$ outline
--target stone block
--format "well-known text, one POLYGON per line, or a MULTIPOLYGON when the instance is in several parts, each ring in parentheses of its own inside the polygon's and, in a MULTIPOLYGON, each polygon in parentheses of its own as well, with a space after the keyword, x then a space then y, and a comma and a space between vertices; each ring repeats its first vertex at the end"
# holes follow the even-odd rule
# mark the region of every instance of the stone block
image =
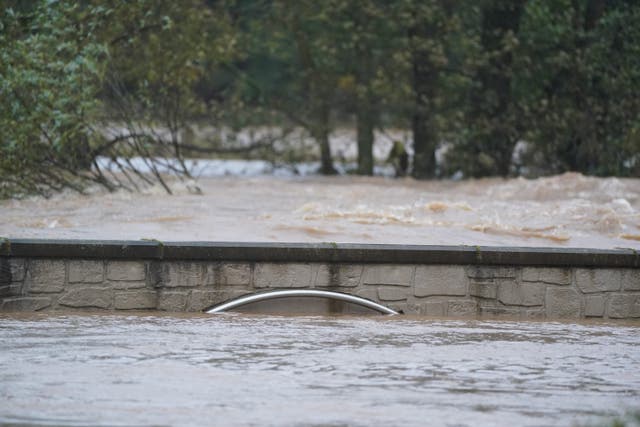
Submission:
POLYGON ((13 282, 19 282, 25 280, 26 264, 26 260, 21 258, 9 258, 9 265, 13 282))
POLYGON ((428 266, 420 266, 416 268, 414 295, 420 297, 440 295, 449 296, 462 296, 467 295, 468 279, 465 273, 464 267, 455 265, 451 266, 445 265, 432 265, 428 266))
POLYGON ((114 305, 115 309, 125 310, 140 309, 154 309, 157 305, 157 296, 156 291, 150 290, 139 290, 133 291, 116 293, 114 301, 114 305))
POLYGON ((59 304, 65 306, 79 308, 101 308, 106 309, 112 307, 113 297, 113 288, 97 287, 78 287, 80 288, 69 289, 59 300, 59 304))
POLYGON ((532 320, 537 320, 544 319, 545 317, 545 310, 543 309, 532 309, 528 310, 524 310, 522 314, 522 318, 532 320))
POLYGON ((501 281, 498 288, 498 300, 502 303, 506 305, 533 306, 542 305, 544 301, 546 284, 534 282, 527 282, 519 283, 513 280, 509 281, 501 281))
POLYGON ((404 303, 403 313, 409 315, 417 315, 421 314, 422 307, 418 304, 412 303, 404 303))
POLYGON ((9 285, 12 281, 12 275, 11 268, 9 264, 9 258, 0 257, 0 286, 5 286, 9 285))
POLYGON ((16 297, 3 299, 0 305, 0 311, 37 311, 42 310, 52 305, 52 298, 40 296, 36 297, 24 297, 16 297))
POLYGON ((423 303, 422 313, 429 316, 445 317, 445 302, 439 301, 435 301, 433 302, 427 302, 423 303))
POLYGON ((483 280, 499 278, 516 278, 516 267, 492 266, 469 266, 465 269, 467 274, 470 278, 483 280))
POLYGON ((21 296, 23 293, 23 284, 19 283, 12 283, 14 284, 3 285, 5 286, 0 286, 0 298, 3 298, 17 296, 21 296))
POLYGON ((322 288, 329 288, 335 286, 334 284, 337 280, 337 274, 336 270, 337 266, 333 265, 325 264, 312 264, 312 269, 311 273, 312 279, 312 286, 322 288))
POLYGON ((411 265, 367 265, 364 269, 364 274, 363 283, 369 285, 384 285, 407 286, 411 286, 415 267, 411 265))
POLYGON ((374 287, 368 287, 370 288, 365 288, 359 289, 356 293, 357 296, 374 301, 379 302, 378 297, 377 289, 374 287))
POLYGON ((636 290, 640 291, 640 268, 636 269, 626 269, 622 270, 622 286, 623 290, 636 290))
POLYGON ((251 265, 247 263, 243 264, 225 264, 222 265, 221 271, 222 281, 224 285, 231 286, 243 286, 248 287, 251 285, 252 277, 252 269, 251 265))
POLYGON ((318 265, 318 270, 315 282, 315 286, 322 287, 327 287, 331 288, 336 287, 357 287, 361 282, 364 266, 360 265, 344 264, 323 265, 318 265))
POLYGON ((165 276, 168 276, 168 264, 160 261, 155 260, 147 263, 147 272, 145 280, 145 284, 150 288, 163 288, 164 284, 165 276))
POLYGON ((166 287, 199 287, 204 286, 207 280, 207 267, 204 263, 196 262, 179 262, 177 263, 164 263, 162 267, 162 284, 166 287))
POLYGON ((66 275, 66 269, 65 262, 61 260, 42 260, 38 259, 29 261, 25 278, 25 283, 29 292, 34 293, 53 293, 62 291, 65 287, 66 275))
POLYGON ((257 288, 294 288, 309 287, 312 283, 312 268, 311 264, 288 263, 284 264, 265 263, 256 265, 254 273, 254 286, 257 288))
POLYGON ((187 311, 202 311, 211 307, 212 306, 243 295, 247 294, 247 291, 237 290, 211 290, 193 289, 187 300, 187 311))
POLYGON ((497 317, 502 317, 519 318, 521 314, 520 309, 511 307, 490 306, 480 306, 479 311, 482 316, 497 317))
POLYGON ((223 302, 227 300, 226 296, 221 291, 217 290, 202 290, 198 289, 192 291, 189 296, 187 300, 187 311, 201 311, 212 306, 223 302))
POLYGON ((102 283, 104 279, 104 261, 82 260, 71 260, 68 265, 69 271, 69 283, 102 283))
POLYGON ((182 312, 186 310, 186 306, 188 298, 188 291, 163 291, 165 290, 159 292, 158 298, 157 309, 159 310, 175 312, 182 312))
POLYGON ((122 290, 137 289, 147 287, 147 285, 146 281, 114 281, 109 283, 110 286, 117 290, 122 290))
POLYGON ((350 265, 347 264, 343 265, 338 265, 337 272, 337 277, 336 281, 338 286, 343 287, 356 287, 361 283, 362 277, 364 270, 364 266, 360 265, 350 265))
POLYGON ((545 298, 545 306, 546 316, 549 318, 580 318, 581 295, 574 288, 565 288, 547 287, 545 298))
POLYGON ((219 263, 215 264, 211 264, 207 266, 207 284, 227 286, 237 286, 250 287, 252 280, 252 266, 248 263, 219 263))
POLYGON ((22 282, 25 277, 25 272, 26 270, 25 265, 26 263, 24 259, 10 258, 0 257, 0 285, 7 285, 11 283, 22 282))
POLYGON ((607 314, 611 318, 617 318, 621 319, 636 318, 640 317, 640 294, 623 293, 619 294, 613 294, 609 297, 607 314))
POLYGON ((337 277, 336 265, 313 263, 311 266, 311 286, 315 288, 328 288, 332 287, 337 277))
POLYGON ((455 317, 462 317, 477 316, 478 312, 478 307, 475 301, 456 300, 452 300, 447 302, 447 315, 455 317))
POLYGON ((603 317, 605 309, 605 297, 602 295, 589 295, 585 297, 585 313, 584 313, 586 317, 603 317))
POLYGON ((580 268, 576 270, 576 286, 584 293, 593 293, 611 291, 617 291, 621 289, 622 277, 622 269, 584 269, 580 268))
POLYGON ((542 284, 536 283, 521 283, 520 288, 522 299, 521 305, 526 306, 534 306, 543 305, 544 301, 545 293, 546 286, 542 284))
POLYGON ((558 285, 569 285, 571 282, 571 271, 567 268, 556 268, 534 267, 524 267, 522 270, 522 280, 526 282, 539 282, 558 285))
POLYGON ((145 280, 145 264, 140 261, 110 261, 107 265, 107 279, 114 281, 140 281, 145 280))
POLYGON ((473 296, 488 299, 495 299, 497 295, 497 285, 494 283, 484 283, 472 282, 469 286, 469 291, 471 296, 473 296))
POLYGON ((403 287, 395 286, 391 286, 387 287, 378 287, 378 297, 380 301, 399 301, 406 300, 410 293, 407 288, 403 287))

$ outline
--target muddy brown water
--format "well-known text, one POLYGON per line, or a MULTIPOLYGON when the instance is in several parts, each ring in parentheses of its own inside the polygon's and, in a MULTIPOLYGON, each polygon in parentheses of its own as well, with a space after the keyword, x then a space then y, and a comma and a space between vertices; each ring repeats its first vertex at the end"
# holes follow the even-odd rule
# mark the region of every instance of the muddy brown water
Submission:
MULTIPOLYGON (((239 426, 357 425, 448 426, 508 425, 531 426, 593 425, 640 409, 640 333, 639 324, 555 323, 421 319, 412 318, 288 317, 233 314, 217 315, 103 315, 91 314, 0 315, 0 425, 239 426)), ((640 248, 640 181, 569 174, 534 180, 415 181, 374 178, 203 177, 197 184, 204 194, 191 194, 186 185, 174 183, 175 194, 169 197, 156 187, 141 192, 106 194, 98 190, 88 196, 66 193, 48 199, 0 200, 0 236, 15 238, 154 239, 173 241, 261 241, 492 245, 612 248, 640 248)))
POLYGON ((377 425, 420 426, 552 426, 595 425, 640 408, 640 330, 637 323, 627 324, 451 320, 399 317, 292 317, 233 314, 214 315, 184 314, 110 315, 89 313, 81 314, 2 314, 0 323, 0 425, 236 426, 377 425))
POLYGON ((411 179, 369 178, 348 176, 336 177, 203 177, 195 183, 173 182, 174 195, 169 196, 159 187, 151 187, 140 193, 119 192, 110 195, 96 189, 89 197, 65 192, 50 199, 36 198, 0 201, 0 236, 14 238, 127 239, 155 239, 167 241, 316 242, 459 245, 487 245, 601 248, 640 248, 640 179, 594 178, 571 173, 558 176, 535 179, 485 179, 461 181, 416 181, 411 179), (193 184, 199 186, 202 194, 188 193, 193 184))

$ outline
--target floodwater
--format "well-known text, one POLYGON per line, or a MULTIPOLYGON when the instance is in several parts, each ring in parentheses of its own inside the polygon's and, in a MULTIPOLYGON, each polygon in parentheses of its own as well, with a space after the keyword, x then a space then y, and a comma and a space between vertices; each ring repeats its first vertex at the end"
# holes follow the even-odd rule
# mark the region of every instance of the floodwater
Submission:
POLYGON ((640 179, 596 178, 573 173, 538 179, 488 179, 457 181, 420 181, 379 177, 256 176, 260 171, 245 170, 248 176, 218 176, 222 166, 232 168, 224 173, 241 175, 251 162, 203 163, 197 172, 201 176, 197 182, 173 182, 174 195, 168 196, 158 185, 139 193, 118 192, 110 195, 96 189, 89 197, 66 192, 50 199, 36 198, 0 201, 0 236, 18 238, 131 239, 155 239, 167 241, 246 241, 369 243, 609 248, 640 248, 640 179))
POLYGON ((640 410, 640 335, 636 326, 592 324, 441 320, 400 317, 291 317, 239 315, 122 315, 6 314, 0 316, 0 424, 23 425, 229 426, 376 425, 421 426, 552 426, 595 425, 640 410))

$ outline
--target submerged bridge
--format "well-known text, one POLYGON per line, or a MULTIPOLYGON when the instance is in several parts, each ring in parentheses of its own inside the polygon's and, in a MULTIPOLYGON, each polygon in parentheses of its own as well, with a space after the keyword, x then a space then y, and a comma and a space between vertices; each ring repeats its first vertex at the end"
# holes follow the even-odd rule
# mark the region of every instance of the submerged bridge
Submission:
POLYGON ((259 291, 285 289, 327 290, 360 297, 405 313, 439 317, 546 319, 640 319, 640 253, 630 249, 610 250, 453 246, 427 246, 340 244, 330 243, 318 244, 51 240, 0 240, 0 311, 85 310, 120 310, 203 311, 217 304, 259 291))

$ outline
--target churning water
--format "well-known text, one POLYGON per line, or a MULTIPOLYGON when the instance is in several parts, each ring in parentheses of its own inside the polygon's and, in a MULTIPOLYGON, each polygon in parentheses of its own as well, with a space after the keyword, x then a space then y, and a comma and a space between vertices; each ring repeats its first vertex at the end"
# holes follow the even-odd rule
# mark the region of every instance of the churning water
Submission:
POLYGON ((249 316, 237 314, 213 315, 37 315, 16 314, 0 316, 0 424, 37 425, 115 425, 138 426, 161 425, 271 425, 278 426, 321 425, 476 426, 480 425, 543 426, 589 425, 640 408, 640 334, 636 325, 630 325, 434 320, 399 317, 390 318, 249 316))
POLYGON ((614 248, 619 247, 640 249, 640 179, 594 178, 572 173, 558 176, 532 180, 520 179, 486 179, 462 181, 418 181, 403 179, 348 177, 203 177, 196 183, 173 183, 175 195, 168 197, 160 187, 147 188, 144 192, 105 194, 99 191, 89 196, 65 193, 47 200, 40 198, 0 201, 0 237, 94 239, 155 239, 168 241, 245 241, 373 243, 406 244, 486 245, 614 248), (202 194, 193 194, 198 188, 202 194))

